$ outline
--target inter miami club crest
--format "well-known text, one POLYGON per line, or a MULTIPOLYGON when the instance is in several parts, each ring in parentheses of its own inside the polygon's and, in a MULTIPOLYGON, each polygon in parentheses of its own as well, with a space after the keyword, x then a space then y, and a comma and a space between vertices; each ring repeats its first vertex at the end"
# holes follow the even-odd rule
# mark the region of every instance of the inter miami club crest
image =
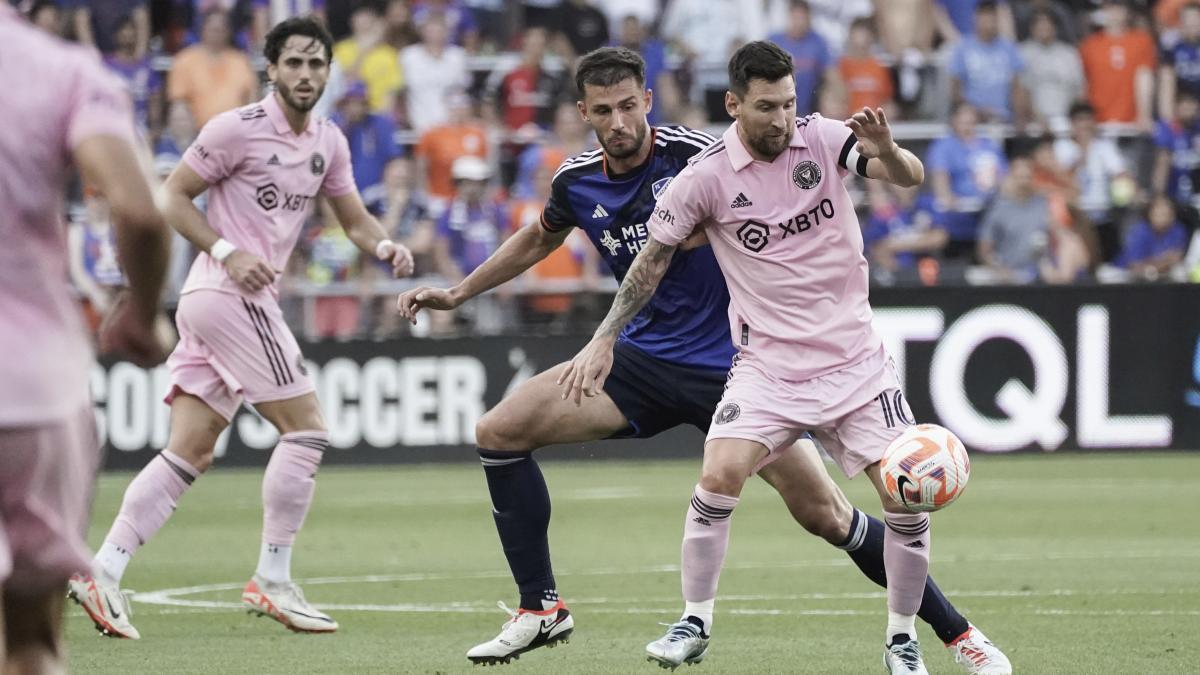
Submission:
POLYGON ((793 181, 799 187, 806 190, 816 187, 819 183, 822 177, 822 172, 816 163, 810 160, 806 160, 798 164, 793 171, 793 181))
POLYGON ((715 423, 719 425, 725 424, 736 420, 740 415, 740 408, 738 404, 730 402, 724 405, 718 412, 715 417, 715 423))
POLYGON ((748 221, 741 226, 737 231, 737 236, 745 248, 756 253, 762 250, 767 244, 769 240, 769 228, 766 224, 755 221, 748 221))
MULTIPOLYGON (((319 153, 314 153, 310 160, 310 169, 314 175, 319 176, 323 174, 325 170, 325 158, 319 153)), ((819 178, 819 172, 818 174, 818 180, 819 178)))

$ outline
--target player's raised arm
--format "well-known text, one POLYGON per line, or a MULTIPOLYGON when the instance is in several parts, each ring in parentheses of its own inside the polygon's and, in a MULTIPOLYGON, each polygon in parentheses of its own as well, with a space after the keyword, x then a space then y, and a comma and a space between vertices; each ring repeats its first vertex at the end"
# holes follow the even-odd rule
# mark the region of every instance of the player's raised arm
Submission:
MULTIPOLYGON (((904 187, 910 187, 922 184, 924 179, 924 170, 922 162, 914 154, 895 143, 885 114, 882 108, 864 108, 846 121, 846 126, 850 128, 858 139, 854 152, 857 156, 856 161, 860 160, 865 162, 865 175, 870 178, 882 180, 904 187)), ((847 168, 854 171, 857 167, 849 166, 847 168)))
POLYGON ((450 310, 456 308, 468 300, 505 283, 521 274, 546 257, 564 242, 570 230, 548 231, 539 224, 535 223, 523 227, 511 236, 488 258, 459 283, 450 288, 435 288, 423 286, 402 293, 398 298, 397 307, 402 316, 415 323, 417 315, 422 308, 438 310, 450 310))
POLYGON ((592 397, 602 390, 603 384, 612 366, 614 345, 619 334, 625 326, 650 300, 667 270, 678 246, 660 242, 651 234, 629 269, 604 320, 589 343, 568 365, 558 379, 558 385, 564 385, 563 398, 572 397, 580 405, 582 396, 592 397))

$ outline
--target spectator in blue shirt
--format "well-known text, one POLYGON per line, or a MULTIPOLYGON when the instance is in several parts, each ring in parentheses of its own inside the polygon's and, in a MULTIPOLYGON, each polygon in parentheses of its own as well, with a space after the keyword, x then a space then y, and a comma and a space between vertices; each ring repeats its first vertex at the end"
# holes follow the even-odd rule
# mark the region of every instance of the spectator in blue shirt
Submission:
POLYGON ((964 37, 954 48, 951 54, 948 69, 951 76, 952 98, 955 102, 966 101, 976 107, 983 119, 990 121, 1024 121, 1027 107, 1019 76, 1023 68, 1016 44, 1000 35, 996 3, 985 0, 978 3, 975 12, 975 34, 964 37))
POLYGON ((395 141, 395 126, 386 115, 373 114, 369 110, 366 84, 355 82, 348 86, 339 103, 339 110, 333 119, 346 135, 350 148, 352 169, 355 181, 361 192, 381 182, 386 164, 402 153, 395 141))
POLYGON ((1135 276, 1148 280, 1157 280, 1168 276, 1174 267, 1182 261, 1188 240, 1186 229, 1176 219, 1175 210, 1170 200, 1160 195, 1152 201, 1148 209, 1146 220, 1136 223, 1130 230, 1116 264, 1126 269, 1135 276))
POLYGON ((1162 117, 1170 119, 1176 109, 1176 97, 1185 91, 1195 96, 1200 96, 1200 4, 1189 3, 1183 6, 1180 11, 1179 41, 1169 48, 1163 51, 1159 73, 1159 113, 1162 117))
POLYGON ((621 22, 617 45, 626 47, 640 54, 645 62, 645 81, 647 88, 653 89, 654 105, 647 115, 650 125, 660 124, 666 119, 676 120, 680 117, 682 98, 673 74, 667 68, 667 52, 665 44, 660 40, 650 35, 645 26, 637 16, 632 14, 625 17, 621 22))
POLYGON ((59 4, 71 12, 71 19, 77 40, 83 44, 95 47, 105 55, 118 49, 117 33, 127 21, 132 21, 134 30, 133 41, 133 57, 139 59, 147 57, 151 29, 149 11, 146 0, 67 0, 59 4))
POLYGON ((836 62, 826 42, 811 26, 811 13, 806 0, 792 0, 789 15, 789 24, 786 32, 772 33, 768 38, 793 56, 795 69, 796 109, 798 114, 803 115, 813 111, 818 100, 818 90, 822 87, 837 87, 841 83, 836 71, 836 62))
POLYGON ((141 132, 152 138, 156 137, 161 126, 161 117, 163 89, 163 77, 152 67, 149 55, 138 55, 138 30, 136 18, 132 14, 120 23, 111 38, 115 48, 104 56, 105 64, 125 82, 133 104, 135 124, 141 132))
POLYGON ((929 147, 926 158, 926 169, 938 208, 945 213, 945 224, 951 240, 948 256, 973 250, 981 211, 994 196, 1007 169, 1006 159, 999 145, 990 139, 976 135, 977 117, 973 106, 960 102, 955 108, 951 120, 952 134, 935 140, 929 147))
POLYGON ((1172 119, 1163 119, 1157 122, 1154 137, 1156 155, 1152 184, 1156 194, 1165 194, 1174 202, 1181 218, 1193 225, 1200 224, 1196 216, 1200 203, 1200 98, 1188 91, 1181 91, 1177 97, 1172 119))
POLYGON ((871 262, 873 277, 882 282, 899 274, 912 276, 915 272, 919 258, 929 256, 938 257, 949 240, 943 221, 943 214, 937 210, 932 194, 921 192, 921 187, 904 188, 873 180, 869 184, 871 192, 871 213, 863 229, 864 244, 871 262))
MULTIPOLYGON (((975 16, 978 6, 990 0, 937 0, 932 19, 943 40, 951 43, 973 34, 975 30, 975 16)), ((1011 9, 1007 2, 993 2, 997 7, 997 11, 1001 34, 1011 40, 1016 40, 1015 25, 1011 9)))

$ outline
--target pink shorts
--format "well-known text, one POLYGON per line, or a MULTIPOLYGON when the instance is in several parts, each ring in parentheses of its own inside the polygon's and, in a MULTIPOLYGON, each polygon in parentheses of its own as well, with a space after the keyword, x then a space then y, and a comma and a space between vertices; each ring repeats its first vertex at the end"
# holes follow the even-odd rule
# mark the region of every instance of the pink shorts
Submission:
POLYGON ((232 420, 243 399, 251 404, 292 398, 314 391, 314 386, 307 373, 298 343, 286 324, 278 304, 272 300, 251 299, 221 291, 204 289, 189 292, 181 296, 176 317, 180 340, 167 362, 170 373, 170 388, 165 400, 169 405, 178 390, 196 396, 227 420, 232 420))
POLYGON ((900 390, 900 383, 893 361, 882 348, 879 352, 848 368, 803 382, 790 382, 778 379, 752 359, 740 358, 735 361, 726 389, 709 430, 707 439, 736 438, 758 442, 766 447, 769 454, 756 470, 761 468, 808 431, 848 476, 852 477, 871 464, 880 461, 887 446, 914 422, 912 413, 900 390))
POLYGON ((89 404, 75 414, 56 423, 28 427, 0 428, 0 578, 8 587, 35 590, 61 584, 74 573, 88 571, 91 557, 85 538, 95 479, 101 456, 93 412, 89 404))

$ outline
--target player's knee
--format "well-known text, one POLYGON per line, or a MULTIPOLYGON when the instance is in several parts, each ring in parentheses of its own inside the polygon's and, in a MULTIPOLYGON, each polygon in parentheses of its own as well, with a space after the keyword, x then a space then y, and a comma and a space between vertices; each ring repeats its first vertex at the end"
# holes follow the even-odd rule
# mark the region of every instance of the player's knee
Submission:
POLYGON ((699 484, 701 488, 709 492, 735 497, 739 496, 747 477, 739 467, 733 466, 712 466, 706 465, 703 470, 699 484))
POLYGON ((839 543, 844 541, 849 529, 852 516, 852 508, 840 508, 838 501, 830 497, 810 501, 802 509, 793 509, 792 513, 796 520, 806 531, 831 543, 839 543))
POLYGON ((475 430, 476 445, 489 450, 519 452, 533 450, 535 446, 529 432, 531 426, 528 422, 508 413, 499 407, 488 412, 477 422, 475 430))

